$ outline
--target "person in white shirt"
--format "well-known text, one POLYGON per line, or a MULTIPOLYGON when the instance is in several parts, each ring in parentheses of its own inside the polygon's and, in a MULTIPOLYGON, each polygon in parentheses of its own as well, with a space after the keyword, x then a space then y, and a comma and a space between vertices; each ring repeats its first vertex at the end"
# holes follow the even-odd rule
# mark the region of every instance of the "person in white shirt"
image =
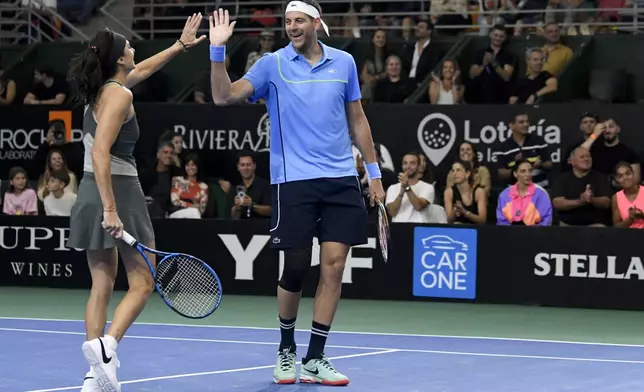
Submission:
POLYGON ((392 222, 421 223, 431 223, 431 216, 429 208, 434 201, 435 194, 435 190, 433 185, 420 180, 420 171, 419 173, 420 158, 417 153, 408 153, 403 158, 402 164, 403 172, 398 175, 399 183, 393 185, 388 188, 386 198, 386 207, 389 213, 392 217, 392 222))
POLYGON ((70 175, 64 170, 58 170, 51 173, 47 183, 47 188, 49 193, 43 200, 46 216, 70 216, 71 210, 76 200, 77 195, 73 192, 65 191, 65 187, 70 183, 70 175))

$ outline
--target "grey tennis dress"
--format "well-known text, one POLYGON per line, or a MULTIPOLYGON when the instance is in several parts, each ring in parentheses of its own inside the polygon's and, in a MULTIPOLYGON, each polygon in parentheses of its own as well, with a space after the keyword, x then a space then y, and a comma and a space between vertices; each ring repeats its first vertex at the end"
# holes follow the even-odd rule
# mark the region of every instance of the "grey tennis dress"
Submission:
MULTIPOLYGON (((142 243, 148 243, 154 239, 154 233, 144 196, 138 177, 133 151, 139 136, 139 128, 135 114, 131 119, 123 124, 110 152, 111 180, 117 211, 126 231, 142 243)), ((86 106, 83 121, 83 141, 85 150, 84 161, 84 175, 79 185, 76 201, 72 208, 70 218, 70 234, 67 245, 72 248, 97 250, 112 248, 123 243, 106 232, 101 224, 103 220, 103 206, 95 178, 92 162, 91 152, 97 128, 97 124, 91 108, 86 106)))

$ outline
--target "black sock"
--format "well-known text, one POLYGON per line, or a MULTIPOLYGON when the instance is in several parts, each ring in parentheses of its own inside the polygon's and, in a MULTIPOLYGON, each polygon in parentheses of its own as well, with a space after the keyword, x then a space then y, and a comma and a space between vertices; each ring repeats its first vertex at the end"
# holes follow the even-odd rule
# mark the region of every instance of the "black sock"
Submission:
POLYGON ((305 363, 312 359, 317 358, 321 358, 322 356, 330 328, 330 326, 324 325, 313 321, 312 325, 310 341, 307 354, 303 362, 305 363))
POLYGON ((281 340, 279 348, 279 351, 282 351, 286 348, 290 348, 290 352, 296 352, 296 346, 294 337, 296 318, 290 319, 284 319, 280 316, 279 318, 280 324, 281 340))

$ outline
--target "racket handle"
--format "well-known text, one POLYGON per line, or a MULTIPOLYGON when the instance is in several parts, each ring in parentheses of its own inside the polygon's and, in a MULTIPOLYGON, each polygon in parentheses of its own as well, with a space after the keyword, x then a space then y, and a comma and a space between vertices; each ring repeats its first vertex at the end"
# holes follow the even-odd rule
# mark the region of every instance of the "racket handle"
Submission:
POLYGON ((137 242, 135 238, 133 237, 128 233, 124 230, 123 230, 121 239, 129 245, 134 247, 135 246, 137 242))

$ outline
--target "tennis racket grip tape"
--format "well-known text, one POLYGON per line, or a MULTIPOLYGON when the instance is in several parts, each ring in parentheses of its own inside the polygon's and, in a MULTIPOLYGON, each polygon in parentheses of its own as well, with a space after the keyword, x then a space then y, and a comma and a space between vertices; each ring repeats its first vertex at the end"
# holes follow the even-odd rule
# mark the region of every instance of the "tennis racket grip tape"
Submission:
POLYGON ((122 233, 122 235, 121 240, 122 240, 129 245, 133 247, 136 247, 137 243, 137 240, 124 230, 122 233))

